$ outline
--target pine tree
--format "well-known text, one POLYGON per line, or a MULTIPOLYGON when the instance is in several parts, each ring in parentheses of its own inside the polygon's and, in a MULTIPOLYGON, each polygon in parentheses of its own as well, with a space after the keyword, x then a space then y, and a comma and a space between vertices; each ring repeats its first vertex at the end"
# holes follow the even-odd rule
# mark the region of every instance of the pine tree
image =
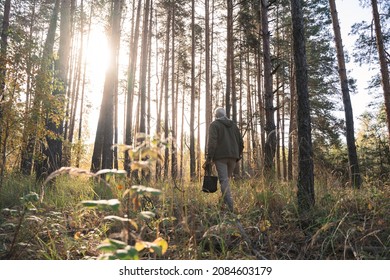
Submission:
POLYGON ((299 150, 298 173, 298 206, 300 213, 305 213, 313 207, 315 202, 314 191, 313 148, 312 150, 311 127, 310 106, 308 88, 308 81, 305 40, 305 31, 303 17, 303 12, 300 0, 291 0, 292 25, 293 31, 294 65, 295 63, 295 84, 297 91, 298 109, 297 107, 298 117, 297 121, 298 127, 298 140, 299 150))

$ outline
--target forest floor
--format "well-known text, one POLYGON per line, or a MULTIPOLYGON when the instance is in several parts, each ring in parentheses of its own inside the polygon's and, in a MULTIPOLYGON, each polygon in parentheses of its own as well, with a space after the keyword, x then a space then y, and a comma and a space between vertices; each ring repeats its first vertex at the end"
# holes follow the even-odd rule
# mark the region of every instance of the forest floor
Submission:
POLYGON ((133 187, 118 176, 112 176, 107 183, 96 183, 90 177, 62 175, 43 185, 34 183, 32 179, 14 175, 6 178, 0 191, 0 259, 103 259, 110 258, 133 259, 162 259, 187 260, 214 259, 218 260, 239 259, 245 260, 258 259, 284 260, 309 259, 319 260, 332 259, 354 259, 373 260, 390 259, 390 184, 364 185, 358 190, 340 186, 336 183, 316 182, 316 206, 303 218, 297 214, 295 185, 283 182, 265 182, 259 179, 243 179, 232 182, 232 192, 235 203, 235 214, 228 214, 222 205, 220 191, 211 194, 201 192, 201 183, 179 183, 168 181, 133 187))

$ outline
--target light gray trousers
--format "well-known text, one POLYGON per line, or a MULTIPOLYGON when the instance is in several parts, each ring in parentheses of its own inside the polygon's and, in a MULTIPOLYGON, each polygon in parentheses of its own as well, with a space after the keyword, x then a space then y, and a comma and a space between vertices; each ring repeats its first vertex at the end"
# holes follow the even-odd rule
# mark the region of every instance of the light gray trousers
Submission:
POLYGON ((222 196, 225 203, 228 207, 231 212, 233 212, 233 199, 232 199, 230 187, 229 180, 232 176, 235 168, 236 163, 236 159, 234 158, 225 158, 223 159, 215 160, 214 162, 218 175, 221 187, 222 196))

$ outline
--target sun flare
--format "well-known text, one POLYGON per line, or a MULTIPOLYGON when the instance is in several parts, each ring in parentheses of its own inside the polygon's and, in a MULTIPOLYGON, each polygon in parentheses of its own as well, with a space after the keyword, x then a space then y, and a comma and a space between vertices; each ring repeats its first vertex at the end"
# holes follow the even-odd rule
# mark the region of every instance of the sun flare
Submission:
POLYGON ((95 84, 97 82, 101 82, 104 78, 105 72, 107 69, 109 61, 109 49, 106 35, 101 30, 95 29, 97 30, 92 30, 90 35, 89 42, 85 49, 87 66, 87 70, 89 73, 89 77, 91 84, 95 84))

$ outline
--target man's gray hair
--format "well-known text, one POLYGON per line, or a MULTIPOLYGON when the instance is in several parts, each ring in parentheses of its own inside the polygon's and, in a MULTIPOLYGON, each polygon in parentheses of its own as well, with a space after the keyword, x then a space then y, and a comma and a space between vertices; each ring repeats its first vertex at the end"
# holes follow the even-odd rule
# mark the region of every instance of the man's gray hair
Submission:
POLYGON ((218 118, 226 117, 226 112, 224 108, 222 107, 218 107, 215 111, 215 118, 220 119, 218 118))

